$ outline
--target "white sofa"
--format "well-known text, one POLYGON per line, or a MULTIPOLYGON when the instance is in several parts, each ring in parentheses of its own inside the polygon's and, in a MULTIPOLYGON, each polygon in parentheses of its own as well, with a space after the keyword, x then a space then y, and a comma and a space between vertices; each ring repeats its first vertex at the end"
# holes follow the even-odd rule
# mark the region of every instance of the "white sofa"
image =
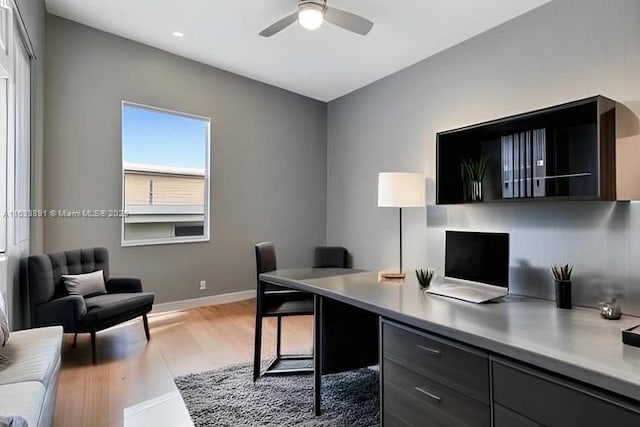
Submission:
POLYGON ((11 332, 10 337, 5 346, 0 348, 0 356, 4 359, 3 366, 0 370, 0 426, 21 427, 48 427, 52 424, 58 380, 61 362, 61 352, 63 329, 59 326, 55 326, 11 332))

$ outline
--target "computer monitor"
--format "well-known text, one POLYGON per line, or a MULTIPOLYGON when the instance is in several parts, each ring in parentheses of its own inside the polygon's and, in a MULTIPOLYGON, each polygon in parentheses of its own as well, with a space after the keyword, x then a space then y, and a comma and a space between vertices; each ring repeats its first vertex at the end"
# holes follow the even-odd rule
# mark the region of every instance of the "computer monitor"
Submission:
POLYGON ((445 277, 455 278, 508 288, 509 280, 509 233, 470 232, 462 231, 446 231, 445 254, 445 277))

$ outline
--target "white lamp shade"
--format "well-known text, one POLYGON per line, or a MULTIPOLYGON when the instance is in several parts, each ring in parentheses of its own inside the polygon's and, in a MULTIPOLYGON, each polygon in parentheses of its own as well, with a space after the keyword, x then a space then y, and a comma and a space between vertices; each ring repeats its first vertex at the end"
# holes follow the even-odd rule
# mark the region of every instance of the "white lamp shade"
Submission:
POLYGON ((378 207, 425 207, 425 179, 423 175, 418 173, 386 172, 380 172, 378 182, 378 207))

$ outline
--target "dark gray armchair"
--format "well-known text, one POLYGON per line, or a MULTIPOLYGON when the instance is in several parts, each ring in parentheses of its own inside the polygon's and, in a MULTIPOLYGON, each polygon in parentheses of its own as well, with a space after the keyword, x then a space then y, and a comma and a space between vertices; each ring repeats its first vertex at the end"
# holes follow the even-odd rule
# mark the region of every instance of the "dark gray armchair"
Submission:
POLYGON ((147 314, 151 311, 155 294, 143 291, 140 279, 126 278, 110 278, 108 252, 106 248, 91 248, 61 252, 29 256, 23 266, 25 270, 22 277, 26 279, 31 323, 32 328, 57 325, 63 326, 65 333, 74 333, 74 347, 78 333, 91 333, 92 361, 96 362, 96 332, 135 318, 142 315, 146 339, 150 339, 147 314), (67 274, 81 274, 93 272, 103 270, 107 294, 86 297, 68 294, 61 276, 67 274))

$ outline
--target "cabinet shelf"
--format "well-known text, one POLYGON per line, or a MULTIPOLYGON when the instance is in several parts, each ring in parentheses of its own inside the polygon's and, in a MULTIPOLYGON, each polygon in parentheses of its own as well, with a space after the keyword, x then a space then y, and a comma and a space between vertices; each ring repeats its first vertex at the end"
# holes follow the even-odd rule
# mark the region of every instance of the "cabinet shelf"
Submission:
MULTIPOLYGON (((537 179, 541 180, 562 179, 567 178, 588 177, 592 175, 592 174, 588 172, 584 172, 586 173, 579 173, 569 174, 550 176, 541 176, 534 178, 537 179)), ((508 181, 503 181, 503 183, 514 182, 526 181, 526 179, 516 179, 518 180, 508 181)))
MULTIPOLYGON (((436 204, 452 204, 522 200, 618 200, 617 188, 622 178, 628 175, 620 166, 616 169, 617 128, 621 127, 619 122, 621 117, 634 121, 635 125, 626 128, 640 128, 637 124, 638 118, 622 105, 600 95, 590 98, 458 129, 438 133, 436 138, 437 162, 436 185, 436 204), (478 180, 478 171, 485 163, 483 178, 478 180)), ((640 148, 640 136, 636 145, 640 148)))

